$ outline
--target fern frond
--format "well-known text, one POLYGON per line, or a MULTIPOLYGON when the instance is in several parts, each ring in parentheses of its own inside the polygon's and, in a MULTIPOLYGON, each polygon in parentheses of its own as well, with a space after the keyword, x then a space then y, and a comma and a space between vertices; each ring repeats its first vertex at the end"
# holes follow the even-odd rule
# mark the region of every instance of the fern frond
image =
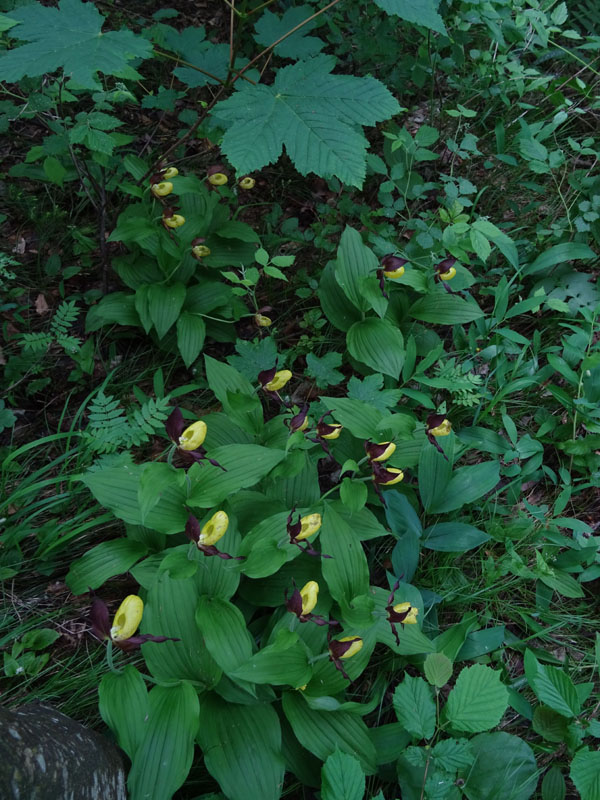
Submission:
POLYGON ((80 313, 80 309, 77 308, 75 300, 70 301, 63 301, 57 309, 53 317, 50 327, 50 334, 56 339, 67 336, 68 329, 75 323, 80 313))
POLYGON ((48 349, 53 340, 50 334, 42 332, 38 332, 34 333, 27 333, 22 336, 23 347, 24 351, 30 351, 35 353, 39 353, 48 349))
POLYGON ((88 408, 89 426, 84 436, 92 450, 99 453, 113 453, 119 449, 142 445, 163 428, 169 412, 169 397, 157 400, 150 398, 139 408, 134 408, 126 412, 121 405, 112 395, 106 395, 101 390, 91 402, 88 408))

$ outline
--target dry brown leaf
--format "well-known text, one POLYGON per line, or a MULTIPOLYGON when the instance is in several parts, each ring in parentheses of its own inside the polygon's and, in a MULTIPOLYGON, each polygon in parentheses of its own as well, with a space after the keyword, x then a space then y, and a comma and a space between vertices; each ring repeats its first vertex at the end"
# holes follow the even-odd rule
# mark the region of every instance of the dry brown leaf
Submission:
POLYGON ((37 297, 35 301, 35 307, 37 314, 42 315, 48 313, 49 307, 44 296, 41 292, 37 297))

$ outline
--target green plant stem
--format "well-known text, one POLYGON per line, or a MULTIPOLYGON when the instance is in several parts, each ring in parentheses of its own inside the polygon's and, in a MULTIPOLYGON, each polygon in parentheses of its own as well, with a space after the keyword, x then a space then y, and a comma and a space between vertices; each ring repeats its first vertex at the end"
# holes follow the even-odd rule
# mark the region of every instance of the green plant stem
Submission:
POLYGON ((107 643, 106 652, 106 660, 110 671, 120 675, 122 671, 116 668, 114 664, 113 655, 113 643, 110 638, 107 643))

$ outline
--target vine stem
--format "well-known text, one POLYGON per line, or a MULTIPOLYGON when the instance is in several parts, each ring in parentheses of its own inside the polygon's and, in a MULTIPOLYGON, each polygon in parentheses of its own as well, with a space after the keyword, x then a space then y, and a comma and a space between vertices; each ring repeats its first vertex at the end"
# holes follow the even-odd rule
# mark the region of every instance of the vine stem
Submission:
POLYGON ((283 35, 270 45, 264 49, 256 56, 241 70, 234 76, 231 82, 232 86, 246 71, 264 55, 275 48, 280 43, 306 25, 306 24, 322 14, 340 2, 340 0, 331 0, 333 1, 301 22, 293 28, 283 35))

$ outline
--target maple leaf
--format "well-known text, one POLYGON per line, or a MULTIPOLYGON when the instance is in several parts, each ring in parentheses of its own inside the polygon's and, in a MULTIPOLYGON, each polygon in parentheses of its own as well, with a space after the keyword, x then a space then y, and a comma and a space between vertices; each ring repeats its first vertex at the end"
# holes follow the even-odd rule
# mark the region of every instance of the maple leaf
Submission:
POLYGON ((272 85, 243 85, 231 97, 215 105, 215 117, 227 127, 221 148, 229 160, 240 173, 249 173, 277 160, 284 147, 300 173, 305 175, 311 172, 326 178, 336 176, 346 184, 360 187, 365 177, 367 141, 360 126, 373 125, 399 112, 399 104, 385 86, 374 78, 330 74, 336 62, 333 56, 321 55, 280 69, 272 85))
POLYGON ((134 58, 148 58, 152 53, 152 46, 148 41, 129 31, 110 31, 103 34, 102 29, 105 20, 92 3, 84 3, 79 0, 61 0, 57 8, 48 8, 37 2, 11 11, 11 18, 19 24, 11 28, 9 36, 28 43, 15 47, 0 58, 0 80, 15 82, 26 76, 35 77, 61 69, 76 83, 84 89, 99 89, 101 85, 94 74, 98 72, 126 79, 139 78, 139 74, 127 62, 134 58))

